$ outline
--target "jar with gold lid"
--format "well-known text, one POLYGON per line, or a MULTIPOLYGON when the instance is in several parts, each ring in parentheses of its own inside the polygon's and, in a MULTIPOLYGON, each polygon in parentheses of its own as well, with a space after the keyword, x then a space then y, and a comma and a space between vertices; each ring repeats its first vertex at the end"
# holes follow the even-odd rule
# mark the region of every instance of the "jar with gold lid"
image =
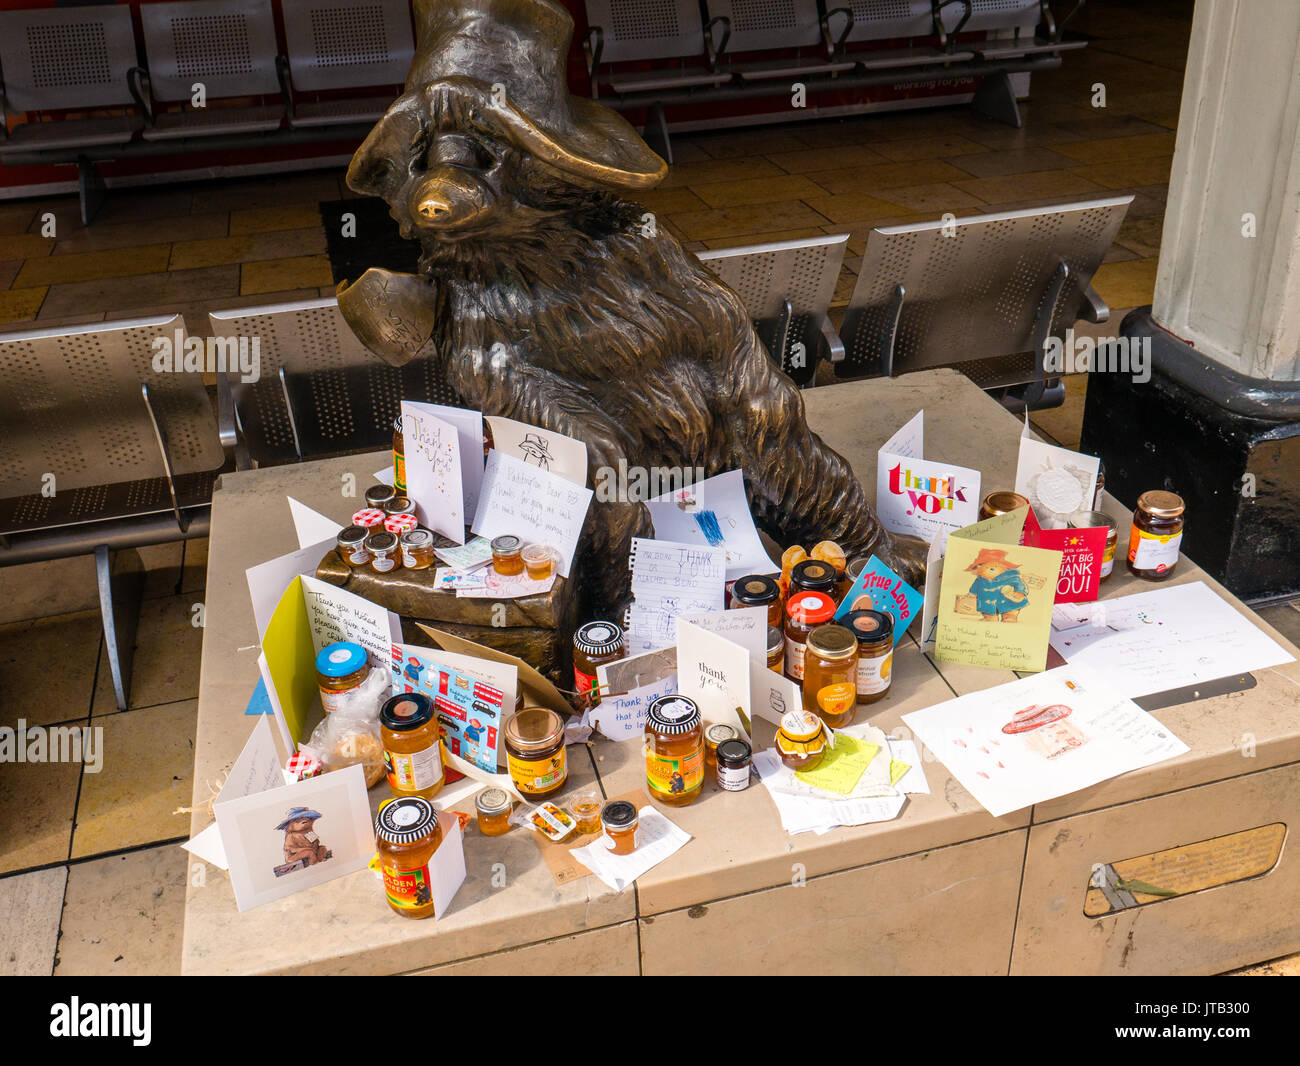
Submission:
POLYGON ((839 576, 835 567, 830 563, 815 559, 808 559, 795 565, 791 572, 790 599, 800 592, 821 592, 830 595, 835 591, 839 582, 839 576))
POLYGON ((416 515, 416 506, 413 500, 404 495, 396 495, 381 506, 386 518, 402 515, 416 515))
POLYGON ((364 496, 367 508, 382 510, 384 504, 390 501, 398 494, 391 485, 378 484, 368 488, 365 492, 364 496))
POLYGON ((978 517, 981 521, 991 517, 1009 513, 1017 509, 1029 506, 1029 500, 1023 495, 1012 491, 1003 490, 988 493, 983 500, 979 509, 978 517))
POLYGON ((857 701, 856 690, 858 643, 853 633, 839 624, 824 624, 813 629, 808 636, 805 654, 802 696, 804 708, 815 713, 834 729, 851 725, 855 717, 857 701))
POLYGON ((503 731, 507 753, 508 769, 516 787, 524 798, 534 800, 549 797, 561 789, 567 779, 567 766, 564 742, 564 720, 554 711, 545 707, 525 707, 507 719, 503 731))
POLYGON ((1154 581, 1166 580, 1171 574, 1179 558, 1184 526, 1185 503, 1176 493, 1154 489, 1139 496, 1133 515, 1128 552, 1128 569, 1137 577, 1154 581))
POLYGON ((701 792, 704 776, 704 741, 700 709, 693 699, 679 694, 670 694, 655 699, 648 707, 644 734, 647 782, 651 797, 669 806, 684 806, 694 801, 701 792))

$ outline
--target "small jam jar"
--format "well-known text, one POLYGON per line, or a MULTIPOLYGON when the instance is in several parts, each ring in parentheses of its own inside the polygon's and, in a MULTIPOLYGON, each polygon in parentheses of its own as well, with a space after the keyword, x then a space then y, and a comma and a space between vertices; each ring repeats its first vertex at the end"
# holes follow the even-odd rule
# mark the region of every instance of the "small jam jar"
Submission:
POLYGON ((784 675, 789 680, 802 682, 804 673, 804 658, 806 641, 811 630, 829 621, 834 613, 835 605, 830 596, 822 592, 797 592, 793 591, 786 605, 784 675))
POLYGON ((845 619, 845 625, 855 636, 858 646, 856 681, 856 701, 859 705, 874 703, 886 695, 892 682, 893 616, 886 612, 864 609, 850 612, 845 619))
POLYGON ((1184 500, 1175 493, 1155 489, 1139 496, 1133 516, 1128 551, 1128 568, 1136 577, 1156 581, 1167 579, 1171 574, 1179 558, 1184 526, 1184 500))
POLYGON ((406 474, 404 456, 404 437, 402 419, 400 414, 394 419, 393 426, 392 446, 394 465, 394 487, 397 493, 406 493, 406 474))
POLYGON ((723 724, 716 724, 705 727, 705 767, 717 768, 717 751, 719 744, 728 740, 735 739, 739 736, 733 727, 723 724))
POLYGON ((352 524, 365 530, 367 535, 383 531, 383 523, 386 515, 382 508, 371 508, 367 507, 354 513, 352 517, 352 524))
POLYGON ((1026 497, 1013 491, 996 491, 988 494, 982 502, 978 514, 978 520, 983 520, 1029 506, 1029 502, 1026 497))
POLYGON ((625 642, 622 628, 614 622, 594 621, 580 626, 573 636, 573 660, 575 687, 578 694, 591 694, 590 706, 596 706, 600 701, 598 688, 597 667, 622 659, 625 654, 625 642))
POLYGON ((794 771, 811 770, 817 767, 823 759, 828 743, 828 735, 824 722, 816 715, 809 711, 800 709, 787 712, 782 717, 774 742, 777 753, 786 767, 794 771))
POLYGON ((398 515, 415 515, 416 511, 415 502, 405 495, 395 495, 382 506, 385 516, 390 517, 398 515))
POLYGON ((393 696, 383 703, 379 717, 387 780, 390 790, 397 796, 418 796, 428 799, 440 792, 445 781, 442 764, 439 721, 432 701, 428 696, 418 692, 393 696))
POLYGON ((752 755, 750 745, 739 738, 725 741, 718 745, 716 756, 716 767, 717 781, 720 788, 727 791, 742 791, 749 786, 752 755))
POLYGON ((317 655, 315 665, 322 706, 327 715, 340 707, 344 693, 359 688, 367 679, 371 669, 365 649, 359 644, 352 642, 336 642, 323 648, 317 655))
POLYGON ((367 508, 382 510, 383 506, 394 498, 397 494, 393 487, 387 485, 380 484, 369 487, 365 492, 364 496, 367 508))
POLYGON ((525 799, 544 799, 558 792, 564 785, 567 778, 567 767, 564 743, 564 721, 559 714, 545 707, 526 707, 507 719, 503 730, 506 746, 508 767, 512 780, 525 799))
POLYGON ((614 855, 630 855, 635 851, 637 844, 637 832, 639 821, 639 814, 634 804, 623 799, 606 803, 601 813, 601 824, 608 843, 608 848, 614 855))
POLYGON ((782 612, 780 588, 776 580, 768 576, 750 575, 736 579, 732 586, 730 608, 735 609, 763 606, 767 609, 768 625, 779 626, 782 621, 782 612))
POLYGON ((793 598, 800 592, 821 592, 831 596, 835 591, 839 582, 839 576, 835 567, 829 563, 814 559, 808 559, 796 565, 792 570, 789 597, 793 598))
POLYGON ((802 687, 803 707, 817 714, 832 728, 841 728, 852 724, 856 713, 857 699, 856 689, 858 642, 849 630, 839 624, 824 624, 813 629, 809 634, 806 646, 802 687))
POLYGON ((490 787, 479 792, 475 800, 478 828, 480 833, 485 836, 501 836, 510 831, 510 818, 512 811, 512 799, 507 791, 498 787, 490 787))
POLYGON ((376 572, 381 574, 391 572, 399 568, 400 562, 399 541, 395 534, 385 531, 371 533, 365 543, 366 548, 371 554, 370 566, 376 572))
POLYGON ((391 800, 380 809, 376 822, 377 848, 386 896, 391 908, 402 917, 417 919, 435 916, 430 865, 434 855, 443 840, 436 809, 426 798, 413 797, 391 800))
POLYGON ((531 544, 523 548, 521 555, 527 575, 531 580, 542 581, 552 576, 554 564, 554 553, 549 546, 537 544, 531 544))
POLYGON ((368 530, 354 525, 345 528, 340 531, 336 540, 336 547, 340 556, 350 567, 357 568, 366 566, 371 561, 371 555, 364 545, 370 534, 368 530))
POLYGON ((767 628, 767 663, 768 669, 780 674, 784 672, 784 662, 785 642, 784 633, 780 627, 770 624, 767 628))
POLYGON ((522 557, 522 543, 519 537, 512 535, 503 535, 495 538, 490 542, 493 570, 503 576, 515 576, 524 572, 524 565, 522 557))
POLYGON ((435 553, 433 535, 429 530, 416 528, 403 533, 400 539, 401 560, 403 568, 411 570, 420 570, 429 568, 434 562, 435 553))
POLYGON ((418 528, 418 520, 415 514, 408 513, 386 516, 382 527, 388 532, 392 533, 400 538, 404 534, 418 528))
POLYGON ((648 707, 644 734, 647 782, 651 797, 670 806, 685 806, 694 801, 701 792, 704 778, 704 743, 702 723, 699 707, 694 700, 680 694, 670 694, 655 699, 648 707))

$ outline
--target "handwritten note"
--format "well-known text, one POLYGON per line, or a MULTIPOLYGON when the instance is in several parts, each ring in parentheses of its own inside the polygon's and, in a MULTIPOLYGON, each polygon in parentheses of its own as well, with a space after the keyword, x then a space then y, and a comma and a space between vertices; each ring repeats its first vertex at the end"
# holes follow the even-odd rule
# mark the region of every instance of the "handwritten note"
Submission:
POLYGON ((629 692, 602 696, 601 702, 589 712, 590 725, 611 740, 620 741, 641 737, 644 733, 647 709, 654 700, 677 691, 677 675, 673 673, 665 677, 638 687, 629 692))
POLYGON ((567 579, 593 493, 571 481, 494 449, 489 456, 477 513, 472 527, 474 532, 488 539, 507 534, 519 535, 524 541, 548 545, 557 552, 556 572, 567 579))
POLYGON ((711 633, 725 638, 745 648, 753 660, 766 666, 767 656, 767 607, 749 607, 713 612, 691 612, 680 617, 711 633))
POLYGON ((701 612, 721 611, 724 605, 725 553, 722 548, 706 548, 676 542, 634 538, 631 558, 633 603, 628 614, 627 653, 633 654, 673 645, 677 638, 675 621, 678 616, 701 612))
POLYGON ((829 749, 817 767, 810 771, 796 771, 796 777, 804 783, 823 790, 843 795, 847 795, 853 792, 859 780, 880 750, 878 745, 842 733, 837 735, 834 746, 829 749))
POLYGON ((753 521, 746 493, 742 470, 733 470, 656 497, 647 502, 657 538, 709 547, 722 547, 726 553, 726 576, 729 581, 748 574, 775 574, 781 569, 768 555, 753 521))
POLYGON ((456 426, 432 413, 430 406, 403 401, 401 405, 404 436, 407 492, 416 505, 416 512, 421 524, 459 544, 464 542, 465 508, 462 474, 460 437, 456 426))
POLYGON ((435 548, 436 555, 448 563, 452 569, 461 572, 476 570, 490 562, 492 557, 489 539, 483 537, 473 537, 462 545, 435 548))
POLYGON ((365 648, 372 666, 385 666, 388 661, 394 633, 400 633, 399 623, 393 613, 359 596, 304 574, 301 578, 304 599, 315 652, 319 653, 325 646, 341 641, 355 642, 365 648))

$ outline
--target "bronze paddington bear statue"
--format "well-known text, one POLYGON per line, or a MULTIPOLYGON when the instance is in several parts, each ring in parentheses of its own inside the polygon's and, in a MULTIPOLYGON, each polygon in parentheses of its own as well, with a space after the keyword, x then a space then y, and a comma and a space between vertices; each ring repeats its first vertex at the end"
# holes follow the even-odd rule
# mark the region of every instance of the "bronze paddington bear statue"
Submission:
MULTIPOLYGON (((873 552, 913 579, 920 573, 925 545, 899 541, 881 528, 848 464, 807 428, 801 394, 765 351, 740 300, 635 203, 635 194, 660 182, 667 168, 621 116, 592 101, 568 94, 565 69, 573 26, 569 14, 553 0, 415 0, 419 41, 404 93, 371 132, 350 163, 349 187, 385 199, 403 235, 421 242, 419 276, 373 269, 339 292, 340 308, 362 343, 391 364, 433 354, 463 404, 585 440, 592 479, 601 467, 702 468, 707 475, 742 468, 756 522, 783 546, 834 539, 851 554, 873 552)), ((638 501, 593 502, 579 554, 585 613, 609 617, 628 600, 629 538, 654 535, 647 510, 638 501)))

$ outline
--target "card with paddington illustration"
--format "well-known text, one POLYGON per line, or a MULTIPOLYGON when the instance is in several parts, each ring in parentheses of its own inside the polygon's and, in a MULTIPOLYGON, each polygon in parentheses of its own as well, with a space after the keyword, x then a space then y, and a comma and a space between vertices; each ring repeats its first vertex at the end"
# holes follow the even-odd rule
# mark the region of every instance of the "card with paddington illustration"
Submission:
POLYGON ((923 601, 923 594, 909 585, 873 554, 839 605, 834 620, 841 623, 852 610, 868 609, 890 614, 894 620, 893 636, 895 647, 918 615, 923 601))
POLYGON ((924 459, 924 411, 920 411, 879 449, 876 506, 882 524, 892 532, 916 535, 930 542, 940 533, 963 528, 978 519, 981 475, 979 471, 953 464, 924 459))
POLYGON ((1055 603, 1089 602, 1097 599, 1109 527, 1103 526, 1080 528, 1042 529, 1031 509, 1027 509, 1022 544, 1060 551, 1063 557, 1056 588, 1055 603))
POLYGON ((1062 561, 1062 552, 1020 544, 1027 507, 957 531, 948 536, 936 613, 935 656, 941 660, 1019 671, 1042 671, 1046 666, 1053 604, 1062 561))
POLYGON ((1071 513, 1093 510, 1100 459, 1044 443, 1031 438, 1027 420, 1020 443, 1015 490, 1026 498, 1040 521, 1050 527, 1062 527, 1071 513))

